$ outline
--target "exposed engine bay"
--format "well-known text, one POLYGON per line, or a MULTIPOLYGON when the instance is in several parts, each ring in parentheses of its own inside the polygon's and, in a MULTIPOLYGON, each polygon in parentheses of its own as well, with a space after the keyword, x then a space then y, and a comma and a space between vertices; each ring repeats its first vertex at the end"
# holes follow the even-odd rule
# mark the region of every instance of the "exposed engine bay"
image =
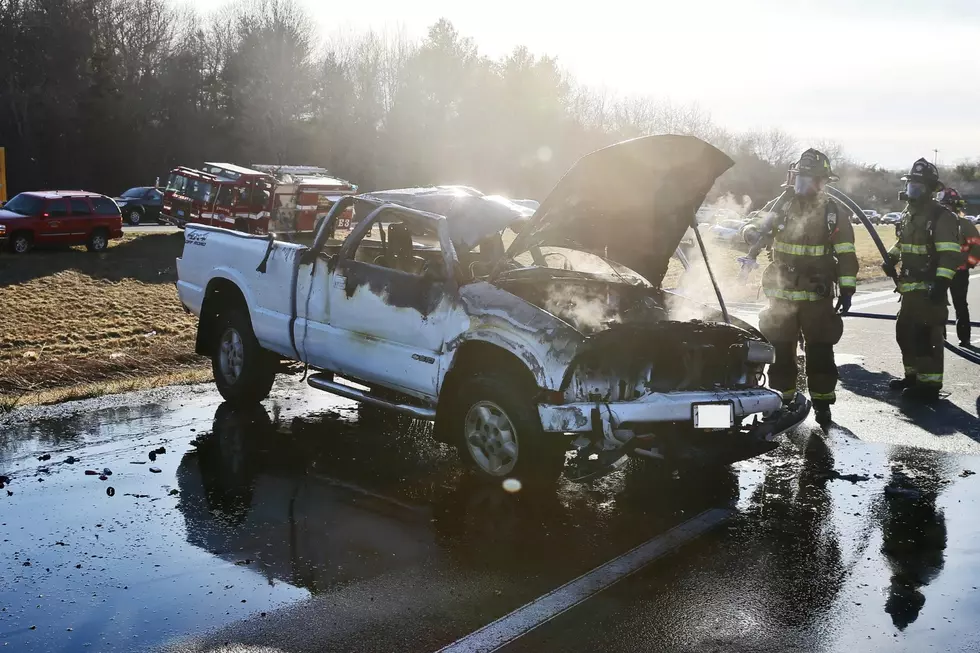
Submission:
POLYGON ((666 392, 696 390, 744 389, 760 387, 764 382, 764 366, 772 357, 772 346, 757 340, 749 331, 731 325, 695 320, 684 322, 665 320, 658 323, 640 326, 619 325, 593 336, 572 363, 562 387, 567 401, 631 401, 652 392, 666 392))
POLYGON ((542 269, 543 274, 524 275, 498 279, 496 285, 563 320, 584 335, 591 335, 621 324, 652 324, 668 319, 663 294, 660 290, 643 285, 611 282, 601 278, 554 270, 542 269))

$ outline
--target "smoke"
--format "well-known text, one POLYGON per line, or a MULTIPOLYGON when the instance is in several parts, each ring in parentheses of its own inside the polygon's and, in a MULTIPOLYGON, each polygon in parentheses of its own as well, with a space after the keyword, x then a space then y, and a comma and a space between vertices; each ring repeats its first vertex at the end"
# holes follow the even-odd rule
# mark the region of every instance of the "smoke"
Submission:
POLYGON ((608 292, 588 291, 580 286, 574 284, 568 287, 552 285, 549 289, 543 308, 547 311, 568 321, 577 329, 585 333, 593 332, 606 328, 611 324, 619 322, 618 303, 608 292))
POLYGON ((740 200, 730 192, 702 206, 702 208, 708 209, 713 212, 723 211, 736 213, 740 216, 744 216, 750 211, 752 204, 751 198, 747 195, 742 195, 740 200))
MULTIPOLYGON (((722 294, 731 313, 734 304, 757 301, 761 270, 767 263, 764 256, 759 258, 760 268, 745 276, 741 276, 742 269, 737 260, 744 252, 712 241, 707 228, 702 228, 701 233, 713 272, 722 294)), ((695 247, 688 252, 690 268, 682 274, 674 291, 691 299, 691 302, 678 302, 675 309, 671 314, 671 319, 678 320, 707 319, 715 311, 720 311, 715 291, 699 248, 695 247)))

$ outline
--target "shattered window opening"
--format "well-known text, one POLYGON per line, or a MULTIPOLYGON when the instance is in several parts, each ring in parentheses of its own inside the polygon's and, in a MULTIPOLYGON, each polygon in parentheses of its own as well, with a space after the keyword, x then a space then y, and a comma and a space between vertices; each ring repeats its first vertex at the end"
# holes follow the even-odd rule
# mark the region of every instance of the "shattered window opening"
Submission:
POLYGON ((424 276, 426 272, 436 266, 438 271, 444 272, 445 264, 438 232, 433 224, 428 224, 415 216, 399 213, 395 211, 384 211, 375 221, 355 245, 352 256, 354 260, 420 276, 424 276))

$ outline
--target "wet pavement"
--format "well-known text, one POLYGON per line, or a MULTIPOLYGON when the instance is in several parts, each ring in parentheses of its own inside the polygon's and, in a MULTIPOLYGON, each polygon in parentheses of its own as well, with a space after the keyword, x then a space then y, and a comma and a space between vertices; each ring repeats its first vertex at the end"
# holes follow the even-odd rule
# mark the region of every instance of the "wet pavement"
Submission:
POLYGON ((0 495, 0 643, 15 651, 239 650, 244 651, 435 651, 456 641, 455 651, 485 650, 470 633, 711 509, 728 509, 731 518, 576 606, 506 644, 504 651, 980 650, 974 615, 980 613, 980 522, 974 517, 980 497, 980 424, 977 419, 977 375, 973 365, 947 356, 947 400, 929 408, 909 406, 880 388, 900 368, 889 321, 849 322, 839 353, 843 387, 833 427, 825 434, 810 420, 771 454, 716 472, 676 476, 638 462, 598 482, 509 493, 477 483, 460 469, 454 451, 433 442, 424 424, 314 392, 294 379, 279 382, 272 398, 259 409, 231 411, 209 386, 161 390, 22 411, 0 418, 0 473, 9 477, 0 495))

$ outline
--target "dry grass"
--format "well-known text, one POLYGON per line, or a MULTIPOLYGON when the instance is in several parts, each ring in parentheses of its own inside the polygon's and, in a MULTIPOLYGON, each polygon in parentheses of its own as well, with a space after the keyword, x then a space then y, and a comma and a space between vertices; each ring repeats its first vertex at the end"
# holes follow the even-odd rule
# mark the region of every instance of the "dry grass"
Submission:
POLYGON ((0 306, 3 328, 0 337, 0 409, 23 403, 43 403, 203 378, 207 362, 192 352, 197 318, 182 311, 175 288, 175 260, 182 248, 182 234, 154 234, 114 241, 111 250, 100 254, 89 253, 80 248, 56 251, 37 250, 23 257, 0 255, 0 306))

